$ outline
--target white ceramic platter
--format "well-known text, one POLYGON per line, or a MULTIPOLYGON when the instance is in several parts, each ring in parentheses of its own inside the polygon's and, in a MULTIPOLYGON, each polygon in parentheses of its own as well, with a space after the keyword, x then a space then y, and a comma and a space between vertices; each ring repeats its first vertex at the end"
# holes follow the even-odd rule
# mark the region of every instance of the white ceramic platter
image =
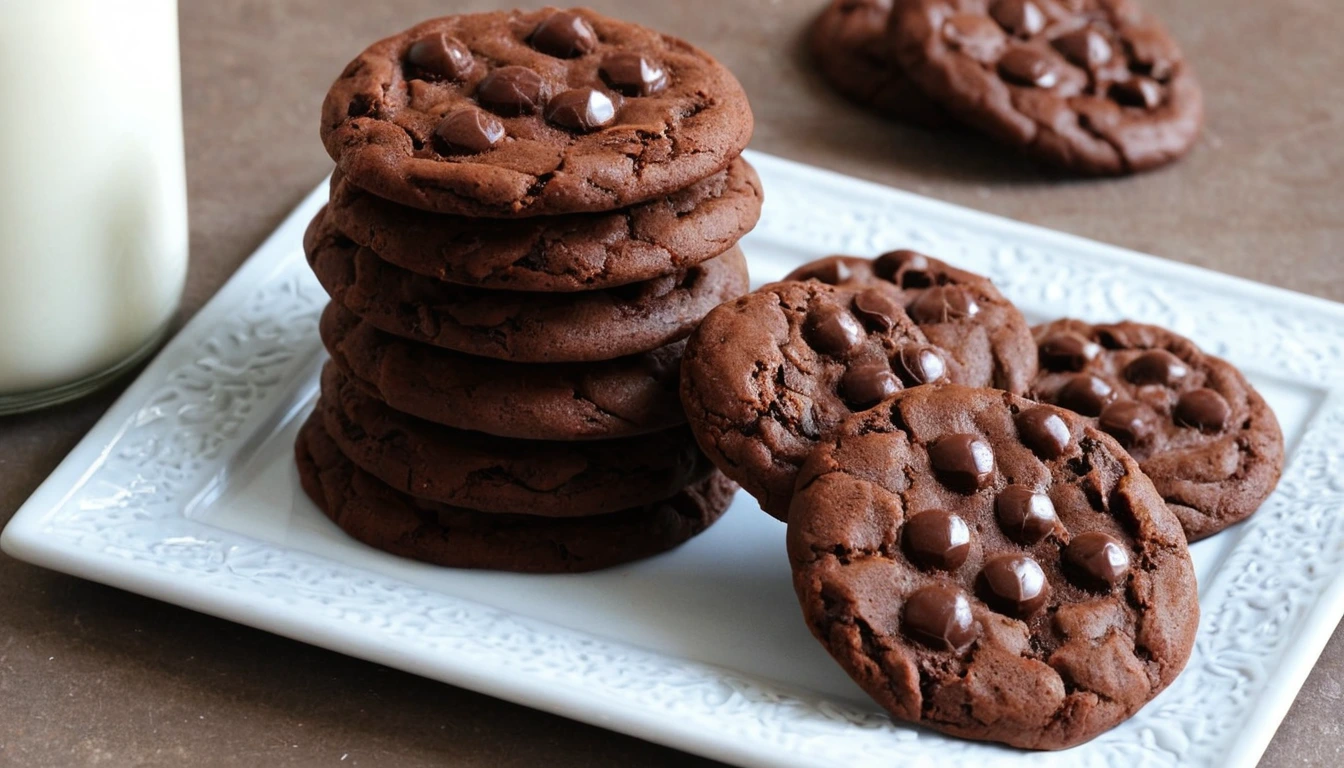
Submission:
POLYGON ((1194 547, 1204 612, 1194 656, 1173 686, 1130 721, 1083 747, 1045 755, 957 740, 888 722, 810 637, 791 590, 782 525, 760 512, 744 493, 720 523, 676 552, 638 564, 590 575, 545 577, 447 570, 386 556, 346 538, 300 494, 290 451, 296 428, 313 400, 321 359, 315 323, 326 297, 306 268, 300 243, 305 224, 326 197, 322 183, 151 365, 16 515, 2 536, 4 549, 16 557, 311 643, 721 760, 753 766, 893 765, 914 766, 1251 766, 1257 761, 1344 609, 1344 306, 1016 223, 755 153, 768 200, 762 224, 744 243, 757 283, 777 278, 804 260, 836 251, 870 255, 895 247, 913 247, 990 276, 1035 321, 1068 314, 1094 320, 1129 318, 1167 325, 1240 366, 1274 406, 1286 434, 1290 456, 1280 488, 1251 521, 1194 547))

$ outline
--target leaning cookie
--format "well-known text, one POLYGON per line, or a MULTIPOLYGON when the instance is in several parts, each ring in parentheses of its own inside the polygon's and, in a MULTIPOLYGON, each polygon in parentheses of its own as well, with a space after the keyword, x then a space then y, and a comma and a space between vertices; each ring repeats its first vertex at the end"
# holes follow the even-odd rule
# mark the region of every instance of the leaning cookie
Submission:
POLYGON ((950 353, 954 368, 952 379, 958 383, 1002 389, 1017 394, 1025 394, 1037 369, 1035 348, 1027 321, 1016 307, 1002 295, 988 278, 950 265, 935 258, 909 250, 896 250, 871 259, 849 256, 831 256, 803 265, 788 275, 787 280, 818 280, 832 285, 863 286, 881 282, 897 287, 905 310, 931 342, 950 353))
POLYGON ((1115 441, 1075 414, 998 391, 949 385, 912 388, 847 421, 816 449, 802 469, 790 511, 787 538, 796 592, 810 630, 857 683, 894 717, 953 735, 1035 749, 1061 749, 1087 741, 1130 717, 1174 680, 1190 657, 1199 616, 1194 569, 1180 525, 1134 460, 1115 441))
POLYGON ((1128 322, 1094 325, 1066 318, 1034 328, 1042 370, 1033 384, 1031 397, 1059 405, 1093 419, 1098 427, 1118 440, 1136 459, 1180 520, 1190 541, 1207 537, 1251 515, 1275 488, 1284 464, 1284 438, 1272 409, 1239 371, 1222 359, 1202 352, 1192 341, 1157 326, 1128 322))

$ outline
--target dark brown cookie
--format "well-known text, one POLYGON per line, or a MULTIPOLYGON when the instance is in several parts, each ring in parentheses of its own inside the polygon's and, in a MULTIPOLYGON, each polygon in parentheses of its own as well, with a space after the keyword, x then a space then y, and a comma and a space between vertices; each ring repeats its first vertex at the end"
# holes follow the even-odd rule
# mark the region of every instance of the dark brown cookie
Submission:
POLYGON ((736 246, 721 256, 675 274, 616 288, 573 294, 492 291, 440 282, 393 265, 338 233, 319 212, 305 235, 305 251, 320 282, 336 301, 384 331, 406 338, 474 355, 518 362, 570 362, 604 360, 650 351, 685 338, 711 308, 748 290, 746 259, 736 246))
POLYGON ((1002 389, 1019 395, 1026 393, 1037 370, 1035 347, 1028 324, 1018 309, 999 292, 989 279, 910 250, 895 250, 871 260, 852 256, 831 256, 806 264, 786 276, 788 280, 816 279, 829 284, 864 286, 880 281, 898 287, 907 314, 918 324, 931 343, 947 350, 960 370, 952 377, 957 383, 1002 389))
POLYGON ((713 524, 730 505, 736 487, 718 472, 681 489, 668 499, 609 514, 592 517, 558 519, 512 514, 487 514, 413 498, 396 491, 348 461, 324 429, 317 413, 302 427, 295 448, 303 490, 321 510, 351 537, 385 552, 445 566, 536 573, 584 572, 634 561, 671 550, 713 524))
POLYGON ((893 0, 832 0, 813 21, 808 38, 811 56, 819 71, 836 91, 853 101, 882 115, 924 127, 939 128, 949 124, 949 117, 937 103, 922 93, 904 73, 891 55, 887 28, 893 0))
POLYGON ((433 19, 372 45, 349 64, 328 93, 323 108, 321 135, 328 152, 353 183, 385 198, 425 210, 469 216, 515 217, 612 210, 665 196, 722 170, 747 146, 754 120, 739 82, 713 58, 684 41, 584 9, 546 10, 481 13, 433 19))
POLYGON ((556 442, 508 439, 436 425, 396 411, 361 390, 330 363, 322 374, 322 397, 318 405, 328 433, 352 461, 393 488, 416 497, 484 512, 516 513, 550 517, 575 517, 608 513, 669 498, 685 485, 703 479, 711 468, 684 427, 612 441, 556 442))
POLYGON ((1142 471, 1116 442, 1074 414, 1000 391, 950 386, 912 388, 849 420, 818 447, 801 470, 790 512, 787 539, 796 590, 810 629, 842 666, 891 716, 954 735, 1036 749, 1058 749, 1085 742, 1131 716, 1169 684, 1184 666, 1192 650, 1199 614, 1194 570, 1180 525, 1142 471))
POLYGON ((1041 370, 1033 385, 1031 397, 1079 412, 1122 444, 1139 463, 1180 520, 1190 541, 1207 537, 1251 515, 1275 488, 1284 464, 1284 440, 1274 412, 1238 370, 1224 360, 1204 353, 1192 341, 1159 327, 1131 322, 1094 325, 1066 318, 1033 329, 1040 350, 1041 370))
POLYGON ((610 213, 544 217, 524 221, 476 219, 429 213, 396 204, 361 190, 338 172, 333 176, 331 201, 326 216, 333 227, 395 265, 443 281, 491 289, 552 292, 583 291, 613 287, 654 278, 687 269, 725 252, 757 224, 763 196, 759 179, 746 161, 738 158, 726 170, 667 197, 610 213))
POLYGON ((840 287, 811 281, 774 283, 712 311, 688 341, 682 365, 681 398, 699 445, 721 470, 751 493, 768 513, 785 520, 797 469, 818 441, 856 410, 867 408, 900 389, 949 377, 953 366, 902 311, 899 291, 886 283, 863 288, 840 287))
POLYGON ((1184 155, 1197 139, 1203 120, 1202 93, 1188 64, 1159 21, 1129 0, 900 0, 892 14, 889 33, 895 57, 915 83, 962 121, 1003 142, 1057 166, 1080 173, 1104 175, 1138 172, 1163 165, 1184 155))
POLYGON ((547 364, 512 363, 457 353, 387 335, 333 302, 324 311, 320 326, 323 342, 342 371, 361 387, 396 410, 448 426, 506 437, 540 440, 585 440, 624 437, 672 428, 686 421, 676 390, 684 341, 640 355, 595 363, 547 364))

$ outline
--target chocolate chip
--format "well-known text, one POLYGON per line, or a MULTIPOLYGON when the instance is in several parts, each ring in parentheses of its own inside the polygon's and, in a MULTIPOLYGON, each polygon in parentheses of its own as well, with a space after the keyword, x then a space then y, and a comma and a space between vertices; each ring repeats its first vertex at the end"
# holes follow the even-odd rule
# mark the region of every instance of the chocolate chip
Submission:
POLYGON ((895 361, 906 383, 911 386, 933 383, 943 379, 946 374, 946 363, 941 353, 933 347, 920 345, 902 347, 895 361))
POLYGON ((917 323, 924 324, 942 323, 973 316, 979 313, 979 306, 971 295, 959 286, 948 285, 932 287, 922 293, 908 309, 909 314, 917 323))
POLYGON ((1084 27, 1056 38, 1053 42, 1054 47, 1068 60, 1078 66, 1091 70, 1096 70, 1110 61, 1113 55, 1112 46, 1103 34, 1091 27, 1084 27))
POLYGON ((1001 528, 1008 537, 1023 545, 1035 545, 1055 530, 1058 519, 1053 503, 1049 497, 1026 486, 1013 484, 1006 487, 999 493, 995 503, 996 516, 1001 528))
POLYGON ((406 55, 406 61, 416 69, 418 74, 427 79, 444 79, 458 81, 465 79, 475 66, 471 53, 463 43, 445 33, 436 33, 416 40, 409 48, 406 55))
POLYGON ((1082 369, 1101 352, 1100 345, 1072 333, 1055 333, 1043 340, 1039 345, 1040 362, 1046 369, 1054 371, 1077 371, 1082 369))
POLYGON ((562 92, 549 101, 545 114, 547 121, 576 132, 590 132, 610 124, 615 118, 615 106, 609 97, 600 91, 590 88, 580 88, 562 92))
POLYGON ((941 585, 931 585, 920 588, 907 599, 903 611, 902 626, 908 635, 926 645, 942 650, 963 651, 973 643, 978 633, 970 603, 964 593, 953 587, 941 585))
POLYGON ((1083 586, 1108 590, 1125 578, 1130 568, 1129 554, 1118 540, 1107 534, 1096 531, 1083 533, 1073 538, 1065 549, 1065 559, 1072 566, 1071 573, 1083 586))
POLYGON ((970 551, 970 530, 962 518, 950 512, 935 509, 918 513, 908 519, 901 530, 902 545, 909 558, 922 568, 950 571, 955 570, 965 562, 970 551))
POLYGON ((971 434, 959 433, 941 438, 928 448, 931 463, 943 483, 954 490, 963 493, 973 493, 987 486, 993 477, 995 462, 992 449, 988 443, 971 434))
POLYGON ((873 271, 878 277, 896 284, 902 288, 923 288, 933 284, 928 272, 931 265, 928 257, 920 253, 906 249, 902 249, 882 254, 873 261, 873 271))
POLYGON ((855 313, 874 327, 883 330, 890 330, 905 313, 898 303, 885 292, 878 288, 870 288, 854 296, 853 303, 855 313))
POLYGON ((1057 404, 1083 415, 1093 417, 1099 415, 1107 404, 1115 398, 1115 392, 1107 382, 1094 375, 1084 373, 1073 376, 1060 390, 1056 398, 1057 404))
POLYGON ((1112 436, 1125 447, 1131 447, 1146 438, 1152 432, 1152 425, 1148 414, 1137 402, 1125 400, 1112 403, 1103 409, 1099 418, 1099 425, 1101 429, 1112 436))
POLYGON ((1006 42, 1006 37, 1002 28, 983 15, 967 13, 953 15, 947 19, 942 29, 943 38, 952 49, 957 50, 980 63, 991 63, 997 59, 1006 42))
POLYGON ((1165 350, 1150 350, 1136 357, 1125 366, 1123 373, 1126 380, 1139 385, 1154 384, 1171 385, 1185 377, 1189 371, 1185 363, 1173 354, 1165 350))
POLYGON ((858 345, 866 335, 861 324, 847 309, 826 304, 810 314, 806 328, 810 342, 814 348, 823 353, 838 357, 846 354, 858 345))
POLYGON ((1175 422, 1181 425, 1211 432, 1221 431, 1226 428, 1231 415, 1231 409, 1225 398, 1214 390, 1207 388, 1200 388, 1185 393, 1178 399, 1174 412, 1175 422))
POLYGON ((1019 85, 1049 89, 1059 82, 1059 74, 1054 61, 1034 49, 1019 47, 1010 50, 1001 57, 998 64, 998 72, 1007 81, 1019 85))
POLYGON ((1027 618, 1041 610, 1047 601, 1050 590, 1044 571, 1034 559, 1024 554, 1009 554, 996 557, 986 562, 979 575, 986 602, 998 612, 1020 618, 1027 618))
POLYGON ((540 108, 544 98, 544 85, 541 76, 533 70, 520 66, 505 66, 490 72, 479 84, 476 95, 477 101, 495 113, 507 116, 514 116, 534 113, 540 108))
POLYGON ((1048 460, 1058 458, 1066 452, 1072 443, 1073 439, 1070 429, 1062 416, 1052 408, 1042 405, 1027 409, 1018 414, 1016 421, 1020 439, 1040 457, 1048 460))
POLYGON ((555 12, 539 24, 530 36, 529 41, 532 47, 541 52, 559 58, 574 58, 593 51, 597 44, 597 36, 591 25, 579 15, 568 11, 555 12))
POLYGON ((901 383, 885 361, 861 363, 851 366, 844 375, 841 381, 841 389, 846 401, 857 409, 867 408, 886 399, 902 389, 901 383))
POLYGON ((439 140, 440 148, 447 154, 475 154, 483 152, 491 148, 505 137, 505 129, 499 120, 481 110, 471 107, 465 107, 450 112, 442 118, 435 130, 435 136, 439 140))
POLYGON ((789 273, 784 279, 797 281, 816 280, 831 285, 842 285, 854 279, 856 275, 852 265, 865 260, 841 256, 832 256, 809 263, 789 273))
POLYGON ((600 76, 614 90, 628 97, 646 97, 657 93, 665 89, 668 83, 668 76, 665 68, 645 57, 634 53, 616 53, 604 59, 600 68, 600 76))
POLYGON ((1109 90, 1109 97, 1124 106, 1138 107, 1148 110, 1154 109, 1162 103, 1162 86, 1154 80, 1146 77, 1136 76, 1125 81, 1114 83, 1109 90))
POLYGON ((990 7, 990 14, 1008 33, 1022 37, 1030 37, 1039 33, 1045 28, 1047 19, 1040 7, 1030 0, 998 0, 990 7))

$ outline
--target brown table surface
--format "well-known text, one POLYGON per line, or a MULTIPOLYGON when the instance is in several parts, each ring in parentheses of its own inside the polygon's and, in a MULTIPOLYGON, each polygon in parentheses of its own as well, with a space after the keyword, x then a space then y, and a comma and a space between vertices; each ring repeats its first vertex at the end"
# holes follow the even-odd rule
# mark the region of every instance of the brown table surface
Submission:
MULTIPOLYGON (((799 32, 822 0, 594 0, 593 6, 691 39, 719 57, 743 80, 758 117, 753 147, 968 206, 1336 300, 1344 300, 1344 26, 1336 0, 1148 0, 1163 15, 1203 77, 1209 126, 1192 156, 1169 170, 1118 181, 1063 181, 1042 176, 1026 163, 971 138, 932 135, 885 123, 841 102, 817 82, 799 51, 799 32)), ((710 764, 670 750, 0 557, 0 764, 217 765, 431 765, 550 766, 710 764)), ((331 166, 316 136, 318 105, 330 81, 363 45, 426 17, 494 4, 416 0, 184 0, 180 11, 193 257, 183 316, 198 309, 331 166)), ((113 391, 78 404, 0 421, 0 522, 6 520, 110 404, 113 391)), ((1266 766, 1344 765, 1344 632, 1336 632, 1264 757, 1266 766)))

